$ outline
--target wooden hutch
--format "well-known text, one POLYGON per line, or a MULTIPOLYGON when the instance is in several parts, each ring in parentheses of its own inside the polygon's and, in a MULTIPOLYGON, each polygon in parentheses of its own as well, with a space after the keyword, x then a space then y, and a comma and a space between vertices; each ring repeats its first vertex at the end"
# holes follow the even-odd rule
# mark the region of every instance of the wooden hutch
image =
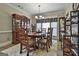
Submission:
POLYGON ((29 19, 25 16, 20 15, 16 14, 12 14, 12 42, 13 44, 17 44, 18 42, 17 37, 18 39, 17 34, 17 32, 19 28, 23 29, 28 32, 30 31, 30 19, 29 19))
POLYGON ((64 45, 63 50, 63 55, 66 56, 79 56, 79 10, 74 10, 76 11, 70 11, 70 15, 69 13, 70 16, 66 18, 65 23, 65 32, 66 32, 64 36, 64 42, 62 43, 64 43, 63 47, 64 45))

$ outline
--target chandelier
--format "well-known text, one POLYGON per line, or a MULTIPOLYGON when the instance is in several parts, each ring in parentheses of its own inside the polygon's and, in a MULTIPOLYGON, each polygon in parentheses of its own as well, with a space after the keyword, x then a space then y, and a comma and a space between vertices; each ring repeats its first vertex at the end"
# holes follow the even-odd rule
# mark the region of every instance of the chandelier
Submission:
POLYGON ((38 9, 39 15, 34 17, 36 18, 34 19, 43 19, 45 18, 41 15, 40 14, 40 5, 38 5, 38 9))

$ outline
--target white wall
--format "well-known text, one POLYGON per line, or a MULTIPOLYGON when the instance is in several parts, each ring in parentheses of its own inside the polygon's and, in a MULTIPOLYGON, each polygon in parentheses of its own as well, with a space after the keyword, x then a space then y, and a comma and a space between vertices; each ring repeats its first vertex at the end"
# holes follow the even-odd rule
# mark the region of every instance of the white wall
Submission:
POLYGON ((12 20, 11 15, 14 13, 22 15, 24 15, 30 18, 30 17, 27 13, 26 11, 24 14, 23 10, 21 13, 21 10, 19 10, 10 6, 6 4, 0 4, 0 47, 4 46, 5 45, 10 44, 12 41, 12 20))
POLYGON ((54 11, 46 13, 43 13, 42 15, 48 18, 57 17, 55 16, 59 17, 64 16, 64 12, 66 11, 62 10, 57 10, 59 11, 54 11))
POLYGON ((65 4, 65 15, 71 11, 72 11, 72 3, 69 3, 65 4))

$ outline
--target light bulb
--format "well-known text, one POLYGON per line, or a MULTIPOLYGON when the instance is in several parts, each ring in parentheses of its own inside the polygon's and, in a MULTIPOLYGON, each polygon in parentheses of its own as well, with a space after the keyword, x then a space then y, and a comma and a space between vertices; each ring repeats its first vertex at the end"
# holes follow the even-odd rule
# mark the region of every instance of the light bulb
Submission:
POLYGON ((35 16, 36 19, 38 19, 38 16, 35 16))
POLYGON ((41 14, 39 17, 42 18, 41 14))
POLYGON ((43 19, 45 18, 43 17, 42 17, 43 19))

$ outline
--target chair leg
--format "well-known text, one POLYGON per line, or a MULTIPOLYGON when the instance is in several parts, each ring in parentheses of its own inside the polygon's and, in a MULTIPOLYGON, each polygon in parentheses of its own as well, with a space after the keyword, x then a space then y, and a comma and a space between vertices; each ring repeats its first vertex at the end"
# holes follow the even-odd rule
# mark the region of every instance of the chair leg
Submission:
POLYGON ((50 46, 49 47, 50 49, 50 46))
POLYGON ((29 56, 29 48, 27 51, 27 56, 29 56))
POLYGON ((29 56, 29 47, 30 49, 29 45, 27 48, 26 46, 27 56, 29 56))
POLYGON ((50 43, 48 43, 48 48, 50 48, 50 43))
POLYGON ((48 44, 46 44, 46 50, 48 53, 48 44))
POLYGON ((29 56, 29 52, 27 52, 27 56, 29 56))
POLYGON ((38 44, 38 50, 39 48, 39 42, 38 44))
POLYGON ((22 44, 20 44, 20 55, 22 52, 22 44))

